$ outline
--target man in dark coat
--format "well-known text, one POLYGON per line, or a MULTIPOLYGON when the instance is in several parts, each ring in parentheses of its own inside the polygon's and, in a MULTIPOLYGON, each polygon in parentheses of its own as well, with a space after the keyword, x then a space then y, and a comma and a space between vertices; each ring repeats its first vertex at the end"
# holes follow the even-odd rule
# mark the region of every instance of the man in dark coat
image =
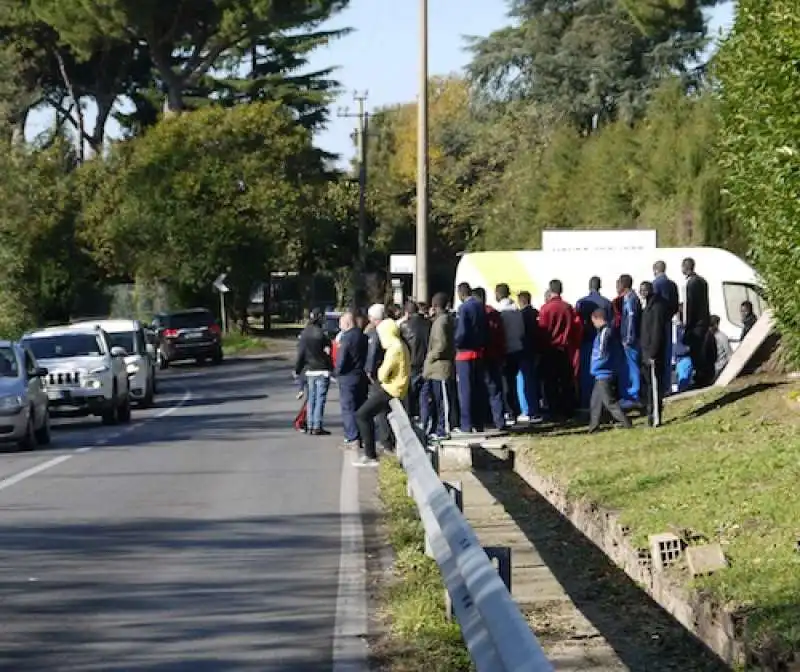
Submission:
POLYGON ((322 327, 324 319, 324 313, 318 309, 310 311, 308 323, 301 333, 298 344, 295 368, 295 378, 304 373, 307 382, 308 394, 308 417, 307 424, 310 435, 327 435, 331 434, 323 426, 323 418, 333 364, 331 360, 331 342, 322 327))
POLYGON ((690 350, 690 355, 695 373, 695 385, 699 388, 709 386, 714 378, 714 361, 707 361, 704 345, 710 325, 710 313, 708 285, 704 278, 695 273, 695 261, 691 258, 685 258, 682 263, 682 271, 687 280, 686 285, 686 299, 684 305, 684 320, 685 332, 684 341, 690 350))
POLYGON ((425 381, 423 377, 423 369, 427 352, 431 326, 431 322, 420 314, 418 305, 412 301, 407 301, 404 307, 405 313, 405 319, 400 326, 401 337, 409 348, 411 359, 411 377, 407 400, 408 413, 411 418, 420 417, 423 426, 427 428, 428 418, 423 416, 423 408, 426 412, 430 404, 422 402, 430 395, 430 387, 425 385, 425 381))
POLYGON ((647 281, 640 284, 640 295, 645 303, 641 318, 640 344, 641 348, 641 387, 643 400, 647 411, 648 423, 652 428, 660 426, 663 407, 663 396, 662 376, 667 350, 667 327, 671 322, 670 307, 662 296, 654 292, 653 284, 647 281))
POLYGON ((662 392, 666 395, 670 393, 672 388, 672 371, 673 329, 672 320, 679 310, 680 298, 677 284, 666 275, 666 262, 659 260, 653 266, 654 277, 653 284, 653 292, 663 298, 669 310, 669 322, 667 326, 668 333, 667 340, 667 347, 664 366, 661 376, 662 392))
POLYGON ((335 366, 335 371, 339 389, 345 443, 345 447, 356 446, 359 437, 356 419, 356 411, 366 399, 367 393, 367 386, 365 370, 368 342, 367 336, 357 327, 352 313, 346 312, 340 318, 341 337, 338 345, 335 366))

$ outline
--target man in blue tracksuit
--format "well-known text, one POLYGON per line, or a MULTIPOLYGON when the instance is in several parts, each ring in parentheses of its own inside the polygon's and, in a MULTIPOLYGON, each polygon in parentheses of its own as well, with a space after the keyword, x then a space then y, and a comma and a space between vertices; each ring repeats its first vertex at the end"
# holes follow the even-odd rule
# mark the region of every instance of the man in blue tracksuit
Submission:
POLYGON ((359 437, 356 419, 356 412, 366 399, 367 393, 367 383, 365 371, 368 343, 368 337, 357 327, 352 313, 346 312, 340 317, 340 328, 342 333, 338 346, 335 367, 335 372, 338 383, 345 443, 346 446, 356 446, 359 437))
POLYGON ((591 320, 596 334, 592 344, 590 363, 590 369, 594 382, 590 402, 590 419, 588 431, 595 432, 599 427, 604 409, 608 411, 614 420, 626 428, 631 428, 631 423, 619 404, 616 388, 616 373, 618 366, 615 353, 619 352, 619 348, 615 347, 615 336, 603 309, 598 308, 592 313, 591 320))
POLYGON ((627 407, 639 404, 641 387, 640 372, 640 363, 641 359, 640 344, 641 317, 642 309, 640 300, 632 289, 633 279, 629 274, 622 274, 618 281, 618 288, 622 301, 622 316, 620 328, 620 332, 625 358, 622 368, 623 375, 620 394, 623 406, 627 407))
POLYGON ((652 284, 654 294, 660 296, 665 302, 669 311, 669 322, 667 326, 669 330, 666 339, 667 350, 665 354, 665 364, 661 381, 663 395, 671 394, 672 387, 672 355, 673 345, 672 318, 678 313, 680 298, 677 284, 666 275, 666 262, 658 261, 653 265, 654 277, 652 284))
POLYGON ((469 432, 484 425, 484 414, 483 407, 488 402, 484 379, 484 360, 488 339, 487 320, 484 305, 472 296, 472 289, 468 283, 461 283, 457 289, 459 298, 462 302, 458 309, 454 342, 456 350, 455 364, 460 412, 460 432, 469 432))
POLYGON ((611 302, 600 294, 601 280, 598 276, 593 276, 589 282, 589 294, 578 301, 575 307, 576 311, 581 317, 583 328, 580 355, 580 408, 588 410, 594 381, 590 369, 590 364, 592 349, 596 331, 593 325, 592 316, 595 310, 600 309, 604 311, 608 325, 613 322, 613 308, 611 302))

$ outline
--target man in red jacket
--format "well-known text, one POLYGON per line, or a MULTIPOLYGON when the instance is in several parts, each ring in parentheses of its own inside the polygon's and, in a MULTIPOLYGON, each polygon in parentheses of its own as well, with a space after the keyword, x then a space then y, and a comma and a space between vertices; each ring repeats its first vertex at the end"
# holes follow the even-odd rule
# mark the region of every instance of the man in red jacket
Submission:
POLYGON ((503 394, 503 378, 502 374, 506 351, 506 338, 501 313, 486 303, 486 292, 484 288, 478 287, 473 290, 473 297, 483 305, 486 315, 488 339, 484 357, 484 377, 488 400, 488 404, 492 420, 496 429, 501 430, 505 429, 505 406, 503 394))
POLYGON ((549 298, 540 310, 539 324, 545 339, 545 352, 542 359, 543 379, 545 395, 552 419, 570 420, 574 413, 576 393, 573 374, 572 351, 577 340, 574 335, 576 324, 576 315, 572 306, 562 299, 563 286, 560 280, 554 278, 549 285, 549 298))

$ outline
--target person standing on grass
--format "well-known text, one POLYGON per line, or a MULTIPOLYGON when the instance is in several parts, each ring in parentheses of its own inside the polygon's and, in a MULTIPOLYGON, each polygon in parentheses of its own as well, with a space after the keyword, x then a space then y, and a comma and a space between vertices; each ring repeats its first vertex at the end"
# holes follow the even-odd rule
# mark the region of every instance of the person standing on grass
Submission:
POLYGON ((524 344, 519 373, 517 379, 517 388, 521 414, 518 420, 522 422, 541 423, 541 396, 539 371, 542 340, 538 322, 539 313, 532 305, 532 298, 530 292, 522 291, 517 295, 524 327, 524 344))
POLYGON ((667 348, 663 371, 661 373, 662 394, 666 396, 672 391, 672 357, 673 343, 672 320, 679 310, 680 302, 679 290, 677 284, 666 275, 666 262, 659 260, 653 266, 654 278, 653 283, 653 292, 664 300, 669 312, 668 333, 666 343, 667 348))
POLYGON ((671 349, 667 345, 667 334, 671 332, 671 308, 662 296, 654 292, 653 283, 645 281, 640 284, 640 295, 645 304, 642 314, 641 325, 641 353, 642 363, 641 376, 642 394, 647 412, 649 426, 656 427, 661 425, 664 392, 663 383, 664 360, 671 349))
POLYGON ((340 338, 335 365, 335 371, 338 382, 344 434, 344 443, 345 447, 355 446, 358 438, 358 429, 356 421, 356 411, 363 403, 366 398, 367 388, 365 369, 367 350, 367 336, 357 327, 352 313, 346 312, 340 317, 340 338))
POLYGON ((451 413, 453 396, 452 383, 454 376, 455 345, 454 340, 455 331, 454 316, 447 311, 448 299, 444 293, 436 293, 432 299, 433 321, 423 371, 424 378, 431 391, 432 409, 424 413, 425 417, 431 418, 431 426, 423 426, 423 429, 435 439, 442 439, 448 437, 452 427, 451 413))
POLYGON ((418 305, 412 301, 407 301, 404 307, 405 313, 405 321, 399 324, 401 336, 409 349, 411 357, 411 378, 409 392, 407 398, 407 410, 411 419, 419 418, 425 426, 428 421, 427 417, 423 417, 423 406, 426 410, 430 405, 426 402, 430 392, 423 376, 423 369, 428 346, 431 324, 424 316, 420 314, 418 305))
POLYGON ((374 386, 374 391, 358 410, 356 415, 360 439, 360 451, 354 465, 361 467, 377 466, 377 457, 375 430, 375 419, 379 414, 388 415, 391 399, 403 400, 408 392, 411 372, 410 354, 407 346, 400 337, 400 330, 395 321, 391 319, 383 319, 376 329, 380 343, 384 351, 384 359, 377 373, 377 382, 374 386))
POLYGON ((685 258, 682 263, 682 270, 686 280, 686 293, 684 305, 684 313, 685 343, 689 348, 694 370, 696 387, 701 388, 710 385, 714 377, 714 359, 709 360, 707 356, 706 340, 710 325, 710 314, 708 285, 706 281, 695 272, 695 261, 691 258, 685 258))
POLYGON ((458 295, 462 303, 458 308, 454 340, 456 349, 455 365, 460 413, 460 425, 457 431, 469 433, 483 424, 483 406, 486 402, 486 396, 484 380, 484 356, 488 340, 488 334, 486 316, 483 306, 472 294, 472 289, 468 283, 460 283, 457 289, 458 295))
POLYGON ((588 409, 594 380, 591 374, 591 355, 596 334, 592 320, 592 315, 596 309, 603 309, 606 314, 606 319, 609 324, 613 321, 613 308, 611 302, 600 293, 601 287, 601 280, 597 275, 589 280, 589 293, 576 303, 575 309, 581 319, 582 325, 582 335, 580 349, 579 381, 580 397, 580 409, 588 409))
POLYGON ((508 284, 502 283, 496 286, 495 295, 505 334, 505 360, 503 366, 503 386, 508 420, 516 422, 521 415, 521 407, 517 391, 517 377, 521 369, 525 344, 525 327, 523 315, 516 303, 510 298, 511 293, 508 284))
POLYGON ((641 382, 640 368, 641 364, 640 335, 641 329, 641 302, 632 288, 633 280, 629 274, 622 274, 618 281, 618 291, 622 301, 622 316, 620 330, 625 359, 623 364, 624 378, 624 387, 621 391, 622 402, 623 406, 628 407, 640 404, 641 382))
POLYGON ((590 401, 590 418, 588 432, 592 433, 598 430, 601 422, 604 410, 608 412, 615 421, 625 428, 629 428, 633 425, 622 409, 618 400, 616 374, 619 364, 615 361, 616 353, 621 350, 613 344, 616 336, 607 319, 606 311, 602 309, 595 309, 591 318, 596 335, 594 340, 590 362, 591 372, 594 379, 594 384, 590 401))
POLYGON ((308 393, 307 401, 308 407, 308 415, 307 426, 310 434, 319 436, 331 434, 323 426, 324 411, 333 367, 331 359, 331 342, 322 328, 324 315, 320 309, 313 309, 309 315, 309 319, 299 338, 295 368, 295 377, 305 374, 308 393))
POLYGON ((562 299, 563 286, 560 280, 555 279, 550 282, 546 303, 540 309, 539 322, 546 344, 546 348, 542 356, 542 370, 545 396, 549 412, 553 419, 569 420, 573 416, 575 404, 575 390, 572 364, 569 348, 573 341, 573 334, 575 319, 575 312, 572 306, 562 299))

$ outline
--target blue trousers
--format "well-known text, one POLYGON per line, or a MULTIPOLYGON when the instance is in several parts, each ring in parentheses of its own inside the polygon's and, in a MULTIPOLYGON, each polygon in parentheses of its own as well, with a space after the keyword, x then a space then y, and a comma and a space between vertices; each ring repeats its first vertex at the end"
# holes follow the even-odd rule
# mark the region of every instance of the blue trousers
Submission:
POLYGON ((323 375, 306 375, 308 387, 308 426, 309 430, 321 429, 322 427, 325 406, 330 382, 330 377, 323 375))
POLYGON ((464 432, 470 432, 476 428, 483 428, 483 406, 486 400, 485 382, 483 361, 478 359, 455 362, 457 384, 460 413, 460 429, 464 432))
POLYGON ((541 415, 541 398, 540 383, 535 359, 532 357, 524 357, 520 363, 520 370, 517 376, 517 388, 521 411, 523 415, 533 417, 541 415))
POLYGON ((501 430, 505 428, 505 411, 503 373, 502 363, 487 360, 484 365, 484 385, 486 392, 486 397, 484 403, 484 408, 487 400, 491 418, 496 429, 501 430))
POLYGON ((579 372, 580 394, 580 409, 589 409, 594 383, 594 378, 591 373, 591 359, 593 343, 590 341, 586 342, 582 342, 580 350, 580 367, 579 372))
MULTIPOLYGON (((451 381, 433 380, 427 380, 426 383, 430 391, 430 398, 432 405, 429 416, 433 425, 432 431, 439 437, 444 437, 448 435, 452 427, 452 405, 453 397, 451 381)), ((424 429, 428 430, 427 425, 424 429)))
POLYGON ((355 441, 359 438, 359 434, 356 419, 356 411, 362 405, 366 398, 366 381, 363 376, 357 375, 346 375, 338 377, 338 380, 343 427, 345 440, 350 441, 355 441))
POLYGON ((676 366, 677 382, 678 392, 683 392, 687 390, 691 387, 693 372, 693 367, 691 359, 689 356, 685 356, 678 359, 676 366))
POLYGON ((641 377, 640 368, 641 354, 638 346, 625 346, 624 349, 625 358, 624 363, 624 372, 625 376, 622 381, 622 396, 625 402, 632 403, 638 403, 641 389, 641 377))

